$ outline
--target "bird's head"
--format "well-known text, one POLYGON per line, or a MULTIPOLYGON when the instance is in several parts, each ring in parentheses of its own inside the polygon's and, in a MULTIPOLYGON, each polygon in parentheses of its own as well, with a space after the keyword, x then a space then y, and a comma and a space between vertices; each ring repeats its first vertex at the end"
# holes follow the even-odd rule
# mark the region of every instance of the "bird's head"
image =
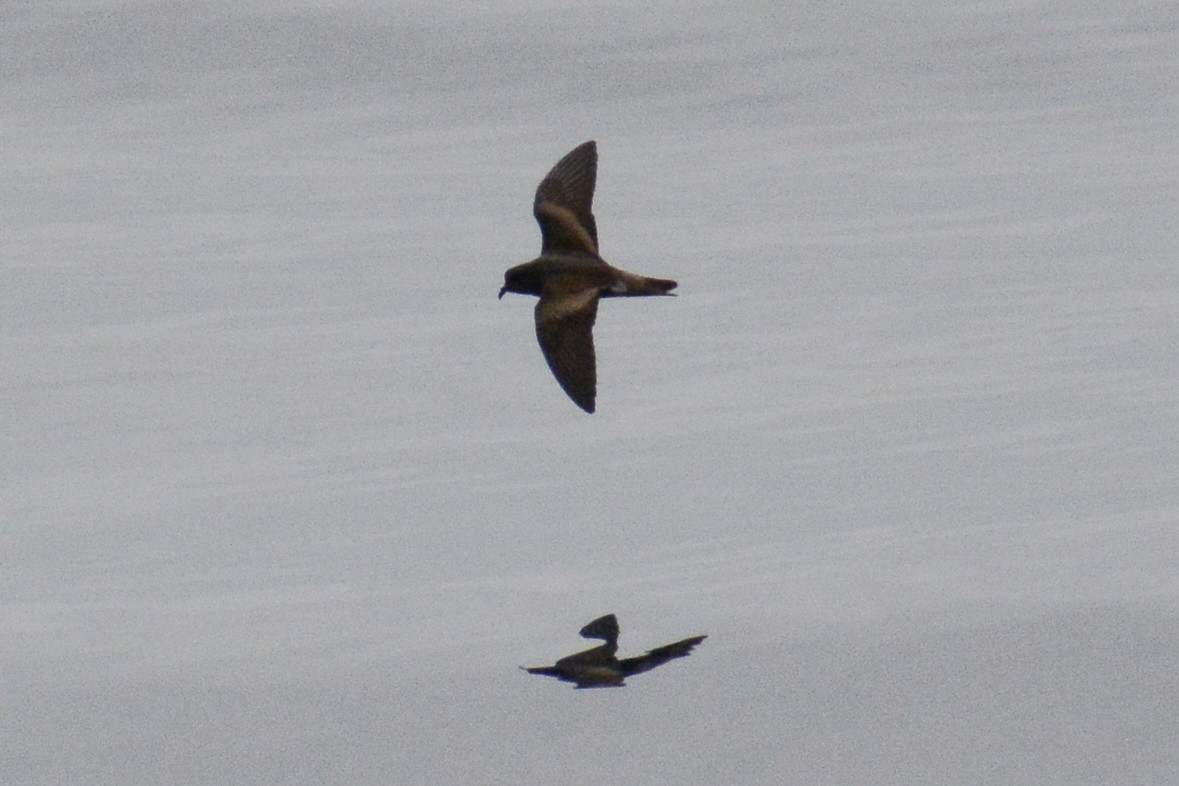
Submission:
POLYGON ((543 277, 536 263, 530 262, 510 268, 504 273, 504 283, 499 293, 501 300, 505 293, 510 292, 521 294, 540 296, 543 286, 543 277))

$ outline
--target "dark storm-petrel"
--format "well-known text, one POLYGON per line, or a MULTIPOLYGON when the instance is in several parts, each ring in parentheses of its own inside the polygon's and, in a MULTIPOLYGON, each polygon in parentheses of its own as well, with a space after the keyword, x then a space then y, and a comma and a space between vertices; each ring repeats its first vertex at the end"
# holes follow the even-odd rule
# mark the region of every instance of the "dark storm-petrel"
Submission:
POLYGON ((702 642, 708 636, 700 635, 655 648, 642 655, 619 660, 616 656, 619 627, 615 615, 610 614, 592 621, 581 629, 580 635, 585 638, 605 640, 605 644, 560 659, 553 666, 539 667, 521 667, 529 673, 554 677, 562 681, 575 683, 575 688, 623 687, 627 677, 650 670, 671 660, 688 656, 693 648, 702 642))
POLYGON ((666 295, 678 285, 675 281, 644 277, 613 267, 599 256, 596 223, 592 212, 597 160, 596 142, 587 141, 564 156, 542 180, 536 191, 533 211, 542 233, 542 253, 535 260, 507 269, 499 298, 506 292, 539 296, 535 316, 537 338, 547 363, 561 387, 577 405, 590 414, 595 411, 596 373, 592 331, 600 298, 666 295))

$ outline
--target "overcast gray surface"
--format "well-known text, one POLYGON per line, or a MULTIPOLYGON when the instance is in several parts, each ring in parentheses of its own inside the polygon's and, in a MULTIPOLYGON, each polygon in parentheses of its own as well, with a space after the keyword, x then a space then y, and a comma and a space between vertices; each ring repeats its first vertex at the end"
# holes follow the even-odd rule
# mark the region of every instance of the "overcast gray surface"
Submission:
POLYGON ((3 784, 1173 783, 1179 780, 1179 145, 1179 13, 1172 2, 846 3, 596 3, 512 2, 494 12, 378 2, 170 4, 67 1, 4 4, 0 16, 3 124, 0 237, 2 733, 3 784), (532 298, 495 298, 504 268, 535 256, 540 237, 529 213, 536 182, 563 153, 590 137, 599 140, 598 222, 604 258, 630 270, 680 281, 679 298, 604 302, 598 317, 599 413, 585 416, 557 388, 533 339, 532 298), (636 678, 626 690, 580 691, 518 672, 586 646, 575 630, 607 611, 620 615, 623 654, 708 632, 693 656, 636 678))

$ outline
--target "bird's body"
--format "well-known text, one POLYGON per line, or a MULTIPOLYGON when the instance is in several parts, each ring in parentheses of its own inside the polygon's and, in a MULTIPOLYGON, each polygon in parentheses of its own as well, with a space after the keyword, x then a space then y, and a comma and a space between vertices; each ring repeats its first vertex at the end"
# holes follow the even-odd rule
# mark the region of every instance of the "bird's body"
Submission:
POLYGON ((673 659, 685 657, 708 636, 704 635, 692 637, 653 649, 640 656, 622 659, 616 657, 619 628, 615 616, 611 614, 597 619, 582 628, 580 635, 586 638, 604 639, 605 644, 559 659, 553 666, 539 667, 522 667, 531 674, 550 676, 563 681, 575 683, 576 688, 624 687, 627 677, 650 670, 673 659))
POLYGON ((542 232, 542 255, 506 271, 500 297, 506 292, 538 296, 535 312, 537 339, 556 380, 575 403, 587 412, 594 412, 596 393, 596 367, 592 332, 600 297, 668 295, 677 285, 674 281, 644 277, 609 265, 599 256, 596 222, 592 213, 592 199, 596 181, 597 145, 592 141, 580 145, 561 159, 539 184, 534 201, 534 214, 542 232))

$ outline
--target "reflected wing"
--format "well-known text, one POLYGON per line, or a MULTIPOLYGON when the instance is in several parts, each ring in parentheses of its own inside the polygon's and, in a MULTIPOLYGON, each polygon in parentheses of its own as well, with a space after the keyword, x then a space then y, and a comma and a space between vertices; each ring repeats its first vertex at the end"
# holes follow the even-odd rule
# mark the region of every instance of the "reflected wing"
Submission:
POLYGON ((596 390, 596 367, 592 333, 598 302, 597 289, 589 289, 581 292, 556 295, 542 294, 535 310, 536 333, 543 354, 555 378, 570 398, 586 412, 594 413, 596 390))
POLYGON ((542 253, 560 253, 587 252, 596 257, 598 250, 596 224, 592 211, 592 201, 596 178, 597 155, 595 141, 590 141, 581 145, 563 157, 550 171, 538 186, 534 201, 534 214, 542 232, 542 253))
POLYGON ((702 642, 707 636, 701 635, 656 648, 643 655, 631 658, 621 659, 620 664, 624 675, 628 677, 632 675, 648 671, 671 660, 688 656, 693 648, 702 642))

